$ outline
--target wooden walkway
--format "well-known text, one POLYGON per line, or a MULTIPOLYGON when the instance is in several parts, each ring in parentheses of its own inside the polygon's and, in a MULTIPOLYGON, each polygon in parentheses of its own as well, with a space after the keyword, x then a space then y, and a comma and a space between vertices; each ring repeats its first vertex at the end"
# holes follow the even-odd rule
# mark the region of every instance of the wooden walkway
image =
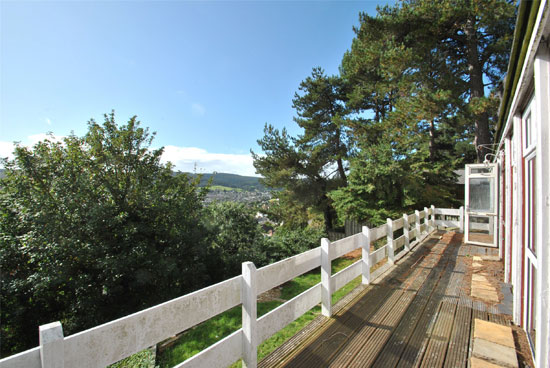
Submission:
POLYGON ((508 319, 498 313, 496 308, 470 298, 464 290, 471 280, 467 275, 467 259, 480 253, 491 255, 494 250, 462 244, 462 234, 440 233, 427 240, 413 252, 402 260, 381 279, 350 296, 334 314, 332 318, 319 317, 307 327, 260 362, 259 367, 464 367, 468 366, 473 322, 475 318, 506 324, 508 319))

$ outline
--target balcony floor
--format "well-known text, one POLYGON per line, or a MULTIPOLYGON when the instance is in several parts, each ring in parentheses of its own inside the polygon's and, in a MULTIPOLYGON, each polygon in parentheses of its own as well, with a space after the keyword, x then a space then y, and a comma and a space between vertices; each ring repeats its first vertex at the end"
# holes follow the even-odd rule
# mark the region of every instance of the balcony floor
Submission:
MULTIPOLYGON (((319 317, 303 330, 261 361, 259 367, 414 367, 469 367, 473 322, 476 318, 509 325, 510 316, 500 314, 498 306, 469 296, 472 270, 472 255, 498 255, 495 249, 462 244, 462 234, 440 232, 431 236, 383 276, 368 286, 358 290, 337 306, 332 318, 319 317)), ((484 272, 490 276, 496 270, 483 267, 484 272)), ((489 261, 498 268, 499 263, 489 261)))

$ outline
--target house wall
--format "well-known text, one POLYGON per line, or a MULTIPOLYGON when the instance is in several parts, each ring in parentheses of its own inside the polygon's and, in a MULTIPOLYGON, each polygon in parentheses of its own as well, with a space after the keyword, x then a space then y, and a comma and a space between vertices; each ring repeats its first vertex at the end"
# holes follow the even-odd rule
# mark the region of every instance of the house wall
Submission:
MULTIPOLYGON (((505 126, 499 139, 499 150, 501 155, 503 188, 504 192, 500 197, 500 207, 502 211, 499 218, 503 225, 499 234, 499 244, 505 267, 505 281, 512 282, 514 297, 514 322, 529 331, 529 312, 535 315, 535 323, 531 341, 536 367, 550 367, 550 45, 550 23, 548 1, 541 1, 538 9, 524 63, 514 67, 521 72, 519 82, 509 103, 509 113, 505 120, 505 126), (524 114, 530 102, 535 131, 534 140, 535 149, 532 151, 524 146, 526 137, 524 114), (534 158, 534 191, 531 197, 533 203, 529 204, 529 169, 526 165, 534 158), (535 272, 533 290, 529 282, 529 262, 534 262, 535 272), (530 228, 534 233, 534 240, 527 236, 530 228), (537 247, 533 253, 529 249, 533 244, 537 247), (535 302, 528 302, 532 296, 535 302)), ((521 39, 521 35, 516 34, 514 38, 521 39)))

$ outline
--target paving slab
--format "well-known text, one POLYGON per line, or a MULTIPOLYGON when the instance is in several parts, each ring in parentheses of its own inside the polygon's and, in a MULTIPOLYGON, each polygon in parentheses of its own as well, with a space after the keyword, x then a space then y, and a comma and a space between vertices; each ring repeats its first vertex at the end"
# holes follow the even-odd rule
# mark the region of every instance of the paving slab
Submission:
POLYGON ((474 338, 478 338, 482 339, 515 349, 515 346, 511 327, 501 325, 494 323, 478 319, 475 319, 474 324, 474 338))
POLYGON ((470 360, 470 368, 502 368, 503 366, 491 363, 485 360, 480 359, 473 356, 470 360))
POLYGON ((482 261, 482 257, 478 256, 473 256, 473 261, 478 262, 482 261))
POLYGON ((487 278, 484 275, 480 274, 473 274, 472 277, 472 281, 475 281, 488 282, 487 278))
POLYGON ((481 263, 477 262, 473 262, 472 265, 474 268, 479 268, 483 265, 481 263))
POLYGON ((517 355, 515 349, 495 343, 479 338, 474 338, 473 349, 472 356, 488 361, 492 363, 512 368, 518 367, 517 355))
POLYGON ((471 296, 481 299, 493 302, 497 302, 499 301, 497 292, 496 291, 492 291, 476 288, 472 288, 471 292, 471 296))
POLYGON ((496 292, 496 288, 489 283, 487 282, 477 282, 473 281, 471 284, 471 287, 474 288, 485 290, 492 291, 496 292))
POLYGON ((485 255, 486 256, 481 256, 482 260, 491 261, 500 261, 500 257, 499 256, 495 256, 485 255))

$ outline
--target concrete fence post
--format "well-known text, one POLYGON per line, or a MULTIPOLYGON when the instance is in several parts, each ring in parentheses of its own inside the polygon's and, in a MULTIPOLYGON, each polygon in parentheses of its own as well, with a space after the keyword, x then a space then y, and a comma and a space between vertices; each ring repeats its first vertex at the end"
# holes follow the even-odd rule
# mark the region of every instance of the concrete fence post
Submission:
POLYGON ((431 231, 436 230, 437 226, 436 225, 435 210, 435 206, 433 205, 431 205, 431 213, 432 211, 431 218, 431 231))
POLYGON ((396 262, 395 261, 393 235, 393 221, 391 218, 387 218, 387 243, 388 263, 392 265, 396 262))
POLYGON ((464 233, 464 208, 462 205, 459 209, 459 214, 460 232, 464 233))
POLYGON ((425 235, 427 235, 430 231, 429 226, 430 228, 429 221, 429 212, 427 207, 424 207, 424 215, 425 213, 424 219, 425 231, 425 235))
POLYGON ((40 355, 42 368, 64 368, 64 338, 61 322, 53 322, 39 327, 39 333, 40 355))
POLYGON ((367 226, 363 226, 362 229, 363 238, 362 241, 362 284, 369 285, 371 280, 370 273, 371 264, 370 255, 370 230, 367 226))
POLYGON ((330 247, 331 242, 326 238, 321 238, 321 279, 322 293, 321 297, 322 305, 322 314, 327 317, 330 317, 332 313, 332 303, 331 299, 332 295, 331 270, 330 247))
POLYGON ((408 252, 410 251, 410 244, 409 225, 408 216, 407 214, 403 214, 403 233, 405 241, 405 243, 404 247, 407 253, 408 252))
POLYGON ((243 279, 242 292, 242 327, 243 333, 242 354, 243 366, 247 368, 257 368, 257 349, 258 345, 257 334, 257 289, 256 266, 251 262, 244 262, 242 265, 242 275, 243 279))
POLYGON ((421 222, 420 216, 420 212, 417 210, 415 210, 415 215, 416 219, 415 223, 416 233, 416 241, 419 242, 421 241, 421 225, 420 220, 421 222))

